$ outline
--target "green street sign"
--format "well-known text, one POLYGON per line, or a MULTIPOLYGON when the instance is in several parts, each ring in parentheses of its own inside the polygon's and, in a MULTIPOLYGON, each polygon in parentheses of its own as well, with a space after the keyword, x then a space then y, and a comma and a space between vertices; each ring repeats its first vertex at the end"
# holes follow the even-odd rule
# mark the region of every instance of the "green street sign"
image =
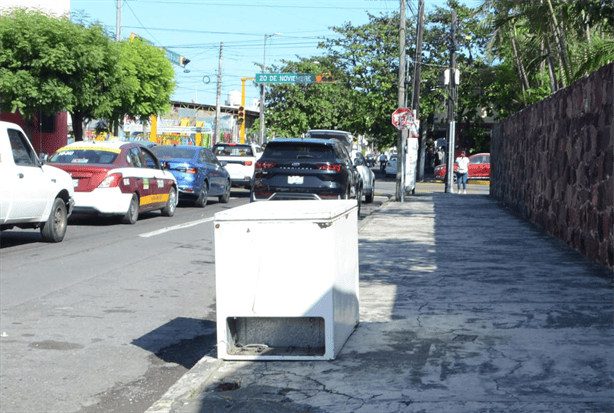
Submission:
POLYGON ((176 65, 181 66, 181 57, 183 57, 179 54, 164 48, 160 48, 165 51, 166 57, 167 59, 176 65))
POLYGON ((255 82, 258 83, 276 84, 285 83, 314 83, 316 80, 316 75, 312 73, 304 74, 280 73, 257 73, 255 76, 255 82))

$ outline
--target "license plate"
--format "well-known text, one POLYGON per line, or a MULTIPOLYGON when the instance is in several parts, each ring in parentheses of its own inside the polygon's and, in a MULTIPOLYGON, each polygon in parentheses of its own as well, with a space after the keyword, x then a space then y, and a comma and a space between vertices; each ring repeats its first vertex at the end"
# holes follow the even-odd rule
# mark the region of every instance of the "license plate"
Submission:
POLYGON ((79 184, 79 180, 77 179, 73 179, 72 181, 74 189, 75 188, 77 188, 79 184))
POLYGON ((303 184, 303 176, 288 176, 288 184, 303 184))

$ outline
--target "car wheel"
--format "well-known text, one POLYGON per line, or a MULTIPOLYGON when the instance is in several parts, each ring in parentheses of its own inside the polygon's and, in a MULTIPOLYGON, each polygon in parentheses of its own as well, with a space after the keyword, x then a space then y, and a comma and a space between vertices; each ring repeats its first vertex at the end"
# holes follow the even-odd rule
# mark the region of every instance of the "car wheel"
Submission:
POLYGON ((371 189, 370 193, 369 193, 365 195, 365 202, 368 203, 372 203, 374 200, 374 183, 372 183, 371 189))
POLYGON ((60 198, 56 198, 47 222, 43 224, 40 231, 44 241, 49 242, 61 242, 63 239, 67 230, 68 220, 67 212, 65 202, 60 198))
POLYGON ((173 186, 169 192, 169 194, 167 202, 165 206, 161 211, 163 216, 170 217, 174 216, 176 210, 177 200, 177 194, 176 190, 173 186))
POLYGON ((231 184, 228 180, 226 189, 225 194, 219 197, 219 201, 222 203, 228 203, 230 199, 231 188, 231 184))
POLYGON ((133 225, 138 221, 139 213, 139 199, 137 194, 133 193, 129 208, 126 214, 122 218, 121 222, 124 224, 129 224, 133 225))
POLYGON ((207 182, 204 182, 200 193, 198 197, 195 202, 195 206, 198 207, 204 208, 206 206, 208 198, 208 193, 209 191, 207 182))

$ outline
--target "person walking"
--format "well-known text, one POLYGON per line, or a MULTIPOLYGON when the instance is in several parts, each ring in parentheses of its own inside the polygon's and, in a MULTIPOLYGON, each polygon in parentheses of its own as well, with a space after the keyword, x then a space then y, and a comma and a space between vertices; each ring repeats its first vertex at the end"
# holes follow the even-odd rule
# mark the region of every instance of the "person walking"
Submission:
POLYGON ((469 158, 466 157, 465 151, 461 151, 460 157, 456 158, 455 162, 458 168, 457 171, 457 181, 458 193, 461 194, 461 182, 463 186, 463 194, 466 194, 466 185, 468 176, 468 172, 469 158))

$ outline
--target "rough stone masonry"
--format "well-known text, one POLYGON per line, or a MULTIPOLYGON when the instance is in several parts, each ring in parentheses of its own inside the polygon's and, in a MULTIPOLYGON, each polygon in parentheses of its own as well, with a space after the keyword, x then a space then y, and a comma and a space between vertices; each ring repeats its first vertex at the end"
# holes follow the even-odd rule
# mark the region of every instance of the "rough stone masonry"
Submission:
POLYGON ((614 215, 614 167, 613 163, 614 121, 614 62, 581 79, 572 85, 506 119, 494 128, 491 146, 491 195, 517 211, 552 235, 561 240, 595 262, 614 270, 614 244, 613 237, 614 215))

